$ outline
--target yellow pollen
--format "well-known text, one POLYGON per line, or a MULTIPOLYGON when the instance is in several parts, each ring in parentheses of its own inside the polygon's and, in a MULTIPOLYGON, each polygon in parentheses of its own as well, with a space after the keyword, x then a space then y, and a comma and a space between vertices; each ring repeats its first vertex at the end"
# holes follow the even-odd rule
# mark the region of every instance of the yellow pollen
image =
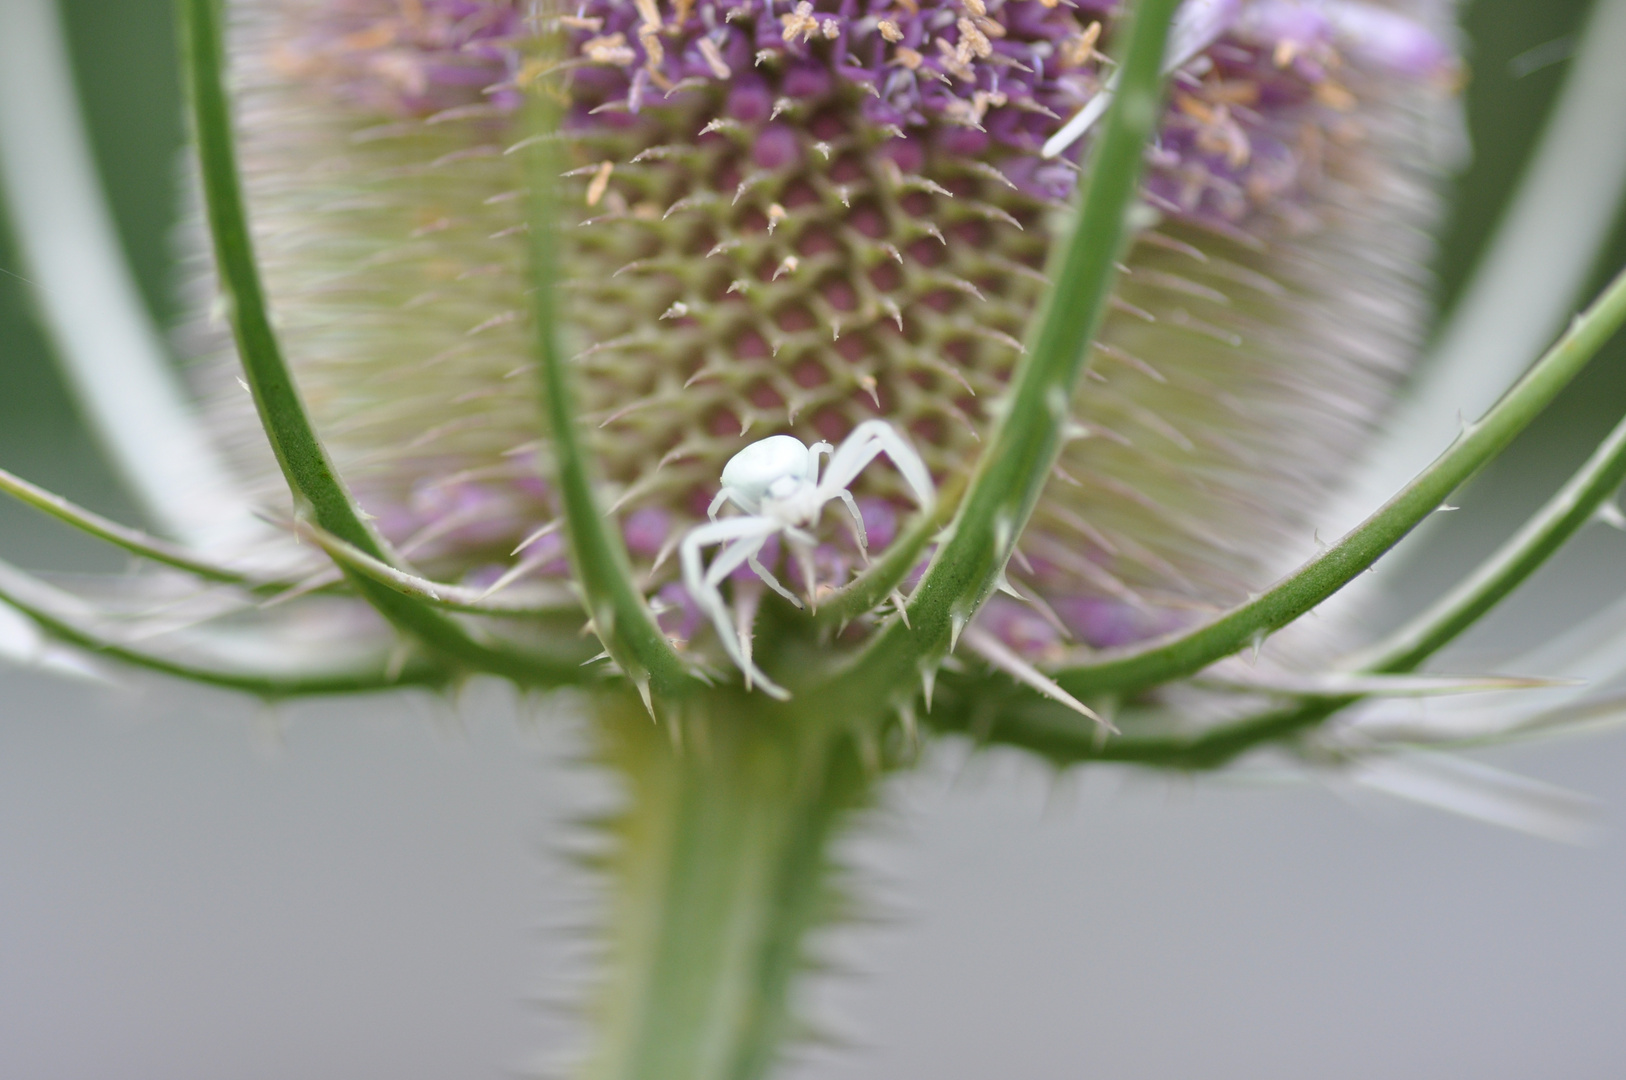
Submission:
POLYGON ((560 17, 559 21, 560 25, 568 29, 589 31, 596 33, 602 29, 603 23, 602 18, 565 15, 560 17))
POLYGON ((594 63, 625 67, 634 63, 636 59, 634 51, 627 45, 624 34, 618 32, 608 35, 592 38, 583 44, 581 52, 588 60, 594 63))
POLYGON ((639 28, 639 40, 646 53, 646 67, 651 69, 652 75, 655 68, 664 61, 664 48, 660 41, 657 27, 653 27, 649 24, 645 24, 639 28))
POLYGON ((940 37, 934 40, 940 54, 940 61, 948 72, 964 80, 972 80, 976 77, 969 64, 970 51, 963 38, 958 47, 951 45, 944 39, 940 37))
POLYGON ((907 46, 899 46, 895 51, 894 58, 895 62, 912 71, 916 70, 922 65, 924 58, 921 53, 907 46))
POLYGON ((893 43, 903 40, 904 34, 896 23, 890 20, 882 19, 877 23, 877 28, 886 41, 893 43))
POLYGON ((1061 42, 1060 48, 1063 64, 1072 67, 1085 66, 1094 54, 1094 48, 1101 35, 1102 29, 1100 22, 1093 22, 1077 35, 1070 35, 1061 42))
POLYGON ((1180 111, 1204 124, 1213 124, 1216 120, 1215 111, 1206 103, 1189 95, 1176 93, 1175 98, 1175 104, 1180 111))
POLYGON ((808 0, 799 0, 792 13, 780 16, 783 29, 781 38, 788 43, 793 42, 799 37, 804 41, 811 39, 820 29, 818 20, 813 17, 813 4, 808 0))
POLYGON ((1348 89, 1335 82, 1328 81, 1317 84, 1314 90, 1314 96, 1317 101, 1340 112, 1349 112, 1356 107, 1356 98, 1348 89))
POLYGON ((731 70, 724 60, 716 43, 710 38, 703 37, 699 40, 698 47, 703 59, 714 76, 720 80, 728 80, 731 75, 731 70))
POLYGON ((357 51, 369 51, 379 49, 394 43, 396 39, 396 28, 390 20, 381 20, 367 29, 347 35, 339 40, 339 48, 357 51))
POLYGON ((1278 68, 1284 68, 1292 64, 1299 54, 1299 45, 1291 40, 1283 39, 1276 44, 1272 57, 1274 65, 1278 68))
POLYGON ((987 12, 987 7, 983 0, 962 0, 962 4, 966 11, 975 16, 985 16, 987 12))
POLYGON ((826 39, 833 40, 839 36, 840 32, 840 26, 838 21, 832 18, 828 18, 823 21, 821 28, 823 35, 826 39))
POLYGON ((956 24, 960 34, 960 47, 980 59, 987 59, 992 53, 991 43, 986 35, 968 18, 960 18, 956 24))
POLYGON ((525 62, 514 77, 514 85, 521 89, 529 89, 543 76, 547 74, 554 67, 551 63, 534 58, 525 62))
POLYGON ((1260 95, 1260 87, 1256 82, 1240 79, 1238 80, 1210 82, 1204 84, 1204 92, 1210 100, 1218 104, 1248 106, 1256 104, 1260 95))
POLYGON ((596 206, 602 199, 608 187, 614 166, 612 161, 605 160, 599 166, 588 186, 586 194, 586 204, 590 207, 596 206))

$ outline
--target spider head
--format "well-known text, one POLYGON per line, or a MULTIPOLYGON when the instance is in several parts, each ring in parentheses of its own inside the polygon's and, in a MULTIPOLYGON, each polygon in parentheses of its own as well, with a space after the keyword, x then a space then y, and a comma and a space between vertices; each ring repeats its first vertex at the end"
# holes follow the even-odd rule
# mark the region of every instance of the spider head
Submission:
POLYGON ((813 484, 817 478, 817 458, 802 441, 787 435, 776 435, 750 444, 731 458, 724 467, 721 477, 723 488, 757 508, 765 498, 778 499, 788 498, 805 485, 813 484))

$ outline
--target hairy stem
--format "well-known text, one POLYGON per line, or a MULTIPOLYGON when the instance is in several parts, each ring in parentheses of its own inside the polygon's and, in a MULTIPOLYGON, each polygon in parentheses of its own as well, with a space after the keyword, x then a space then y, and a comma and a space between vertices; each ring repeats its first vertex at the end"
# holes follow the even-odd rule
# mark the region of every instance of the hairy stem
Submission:
POLYGON ((600 756, 626 780, 630 804, 613 826, 616 845, 607 862, 614 886, 609 965, 598 999, 596 1044, 583 1075, 590 1080, 753 1080, 768 1073, 793 1027, 792 981, 806 965, 805 935, 838 911, 839 897, 831 885, 828 846, 841 821, 865 801, 875 775, 864 767, 851 732, 825 715, 764 704, 729 690, 687 696, 669 732, 658 729, 628 696, 600 700, 600 756))

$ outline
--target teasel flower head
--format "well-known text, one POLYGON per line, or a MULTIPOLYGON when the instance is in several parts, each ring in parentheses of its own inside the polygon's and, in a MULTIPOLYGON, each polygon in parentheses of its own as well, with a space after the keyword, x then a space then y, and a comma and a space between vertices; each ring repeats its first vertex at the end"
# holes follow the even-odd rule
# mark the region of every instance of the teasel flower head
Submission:
MULTIPOLYGON (((1067 139, 1064 124, 1112 97, 1121 5, 1101 0, 587 3, 559 12, 501 0, 250 0, 232 5, 244 173, 271 300, 303 392, 344 477, 386 537, 427 570, 476 584, 494 579, 515 549, 532 579, 568 578, 548 441, 536 438, 534 333, 527 307, 525 183, 515 164, 525 92, 544 83, 566 103, 558 137, 561 332, 576 373, 589 443, 639 578, 671 635, 715 659, 711 632, 677 582, 672 551, 715 496, 723 463, 750 442, 777 433, 836 443, 867 418, 890 421, 950 489, 978 458, 1041 298, 1094 130, 1067 139), (537 35, 558 34, 558 55, 538 54, 537 35)), ((1023 601, 996 599, 984 619, 1005 644, 1036 661, 1135 642, 1237 601, 1305 550, 1311 512, 1334 486, 1415 350, 1421 320, 1437 160, 1455 68, 1439 3, 1192 0, 1171 31, 1172 85, 1133 218, 1134 239, 1072 410, 1068 441, 1007 574, 1023 601)), ((897 471, 876 465, 854 486, 874 548, 881 552, 913 506, 897 471)), ((864 562, 845 532, 825 528, 810 581, 792 565, 793 587, 815 598, 844 586, 864 562)), ((251 433, 241 392, 221 377, 221 431, 251 433)))
POLYGON ((4 490, 184 575, 142 573, 103 592, 97 613, 0 563, 0 599, 71 645, 272 697, 453 682, 479 672, 529 687, 586 686, 596 758, 626 780, 627 799, 595 864, 611 876, 597 1048, 584 1075, 669 1080, 762 1076, 790 1030, 790 987, 809 931, 851 907, 832 882, 831 838, 875 798, 879 776, 916 759, 919 721, 1066 763, 1105 759, 1186 769, 1217 767, 1267 743, 1314 765, 1362 763, 1417 731, 1321 723, 1364 697, 1503 687, 1518 681, 1411 678, 1419 663, 1480 615, 1604 502, 1626 471, 1625 426, 1528 530, 1437 607, 1339 668, 1300 666, 1288 651, 1239 678, 1233 657, 1298 619, 1359 574, 1496 454, 1626 317, 1624 278, 1490 412, 1385 507, 1316 556, 1318 519, 1418 350, 1443 148, 1451 144, 1456 67, 1445 0, 590 0, 573 7, 516 0, 232 0, 181 2, 199 164, 192 375, 216 441, 229 449, 277 543, 213 558, 134 534, 0 473, 4 490), (211 663, 160 649, 201 626, 211 663))

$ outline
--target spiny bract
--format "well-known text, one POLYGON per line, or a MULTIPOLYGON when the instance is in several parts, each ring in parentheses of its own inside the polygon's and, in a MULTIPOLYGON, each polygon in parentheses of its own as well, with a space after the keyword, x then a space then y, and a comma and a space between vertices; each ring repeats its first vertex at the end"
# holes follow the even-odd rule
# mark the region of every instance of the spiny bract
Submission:
MULTIPOLYGON (((749 442, 777 432, 838 441, 859 421, 884 416, 909 435, 940 485, 974 461, 1041 295, 1051 243, 1065 224, 1090 137, 1047 159, 1040 148, 1109 82, 1122 5, 1111 0, 588 0, 562 14, 507 0, 236 0, 232 37, 246 180, 274 308, 313 414, 359 500, 403 553, 436 573, 489 581, 511 550, 555 519, 546 442, 537 439, 518 144, 522 95, 543 80, 566 94, 562 312, 602 472, 647 593, 663 602, 667 632, 699 645, 706 633, 666 557, 715 495, 722 463, 749 442)), ((1033 659, 1135 641, 1235 600, 1311 543, 1306 516, 1326 495, 1413 352, 1419 326, 1437 160, 1454 73, 1441 0, 1198 0, 1185 11, 1197 51, 1175 74, 1136 215, 1136 237, 1074 410, 1075 430, 1009 572, 1032 606, 996 599, 983 624, 1033 659)), ((896 473, 875 467, 857 485, 873 548, 885 548, 909 504, 896 473)), ((807 592, 839 587, 860 564, 851 542, 827 527, 814 583, 791 578, 807 592)), ((220 430, 253 455, 242 395, 220 393, 220 430)), ((521 552, 536 575, 569 573, 555 532, 521 552)))

